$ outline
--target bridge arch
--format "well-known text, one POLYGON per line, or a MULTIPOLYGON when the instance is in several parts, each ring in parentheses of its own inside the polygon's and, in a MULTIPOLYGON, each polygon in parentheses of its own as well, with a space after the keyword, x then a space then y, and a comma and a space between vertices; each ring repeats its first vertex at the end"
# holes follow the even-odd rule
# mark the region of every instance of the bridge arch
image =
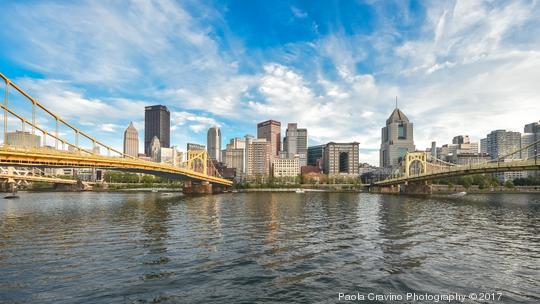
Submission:
POLYGON ((416 175, 427 172, 427 152, 411 152, 406 154, 405 159, 405 176, 409 176, 416 175))

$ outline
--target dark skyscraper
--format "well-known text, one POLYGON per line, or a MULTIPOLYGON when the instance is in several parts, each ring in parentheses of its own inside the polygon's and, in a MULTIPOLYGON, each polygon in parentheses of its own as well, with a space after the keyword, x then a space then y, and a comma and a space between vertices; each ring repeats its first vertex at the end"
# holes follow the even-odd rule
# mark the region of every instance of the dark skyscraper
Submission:
POLYGON ((150 150, 152 138, 155 136, 160 140, 161 147, 170 148, 170 113, 166 106, 160 105, 155 105, 153 106, 149 106, 145 108, 145 152, 147 156, 150 155, 150 150))

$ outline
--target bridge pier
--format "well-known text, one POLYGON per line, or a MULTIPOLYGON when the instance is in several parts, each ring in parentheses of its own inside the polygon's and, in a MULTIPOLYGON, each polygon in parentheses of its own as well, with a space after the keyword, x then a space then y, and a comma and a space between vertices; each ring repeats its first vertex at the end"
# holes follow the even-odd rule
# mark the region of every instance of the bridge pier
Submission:
POLYGON ((401 186, 401 191, 399 192, 406 194, 432 194, 432 185, 427 183, 428 182, 409 182, 401 186))
POLYGON ((54 185, 54 189, 60 191, 88 191, 92 190, 92 186, 80 180, 78 180, 76 184, 65 184, 55 183, 54 185))
POLYGON ((17 187, 16 182, 12 179, 8 179, 1 183, 1 190, 2 192, 6 192, 13 193, 17 191, 17 187))
POLYGON ((400 192, 400 188, 399 185, 392 185, 388 186, 371 186, 369 189, 369 191, 375 193, 380 193, 382 194, 387 193, 398 193, 400 192))
POLYGON ((197 183, 190 181, 186 181, 185 183, 184 181, 183 193, 186 194, 211 194, 213 193, 213 189, 212 184, 206 181, 200 182, 201 183, 197 183))

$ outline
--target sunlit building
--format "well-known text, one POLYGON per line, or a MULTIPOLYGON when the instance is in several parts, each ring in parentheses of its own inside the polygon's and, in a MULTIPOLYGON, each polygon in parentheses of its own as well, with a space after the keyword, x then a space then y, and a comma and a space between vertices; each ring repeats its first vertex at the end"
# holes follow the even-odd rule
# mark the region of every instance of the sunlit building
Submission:
POLYGON ((124 140, 123 153, 130 156, 137 158, 138 157, 139 149, 139 137, 138 132, 134 126, 132 122, 131 121, 129 125, 127 128, 124 133, 124 140))
POLYGON ((381 133, 380 163, 380 167, 393 168, 397 168, 401 159, 409 152, 415 152, 415 147, 413 137, 413 124, 401 110, 396 107, 386 122, 386 126, 382 128, 381 133))

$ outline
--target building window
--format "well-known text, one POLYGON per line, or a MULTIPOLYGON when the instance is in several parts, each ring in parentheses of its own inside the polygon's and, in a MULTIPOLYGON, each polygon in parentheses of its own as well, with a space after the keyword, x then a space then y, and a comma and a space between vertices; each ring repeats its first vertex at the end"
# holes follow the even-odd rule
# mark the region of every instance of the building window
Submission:
POLYGON ((349 171, 349 164, 348 159, 349 157, 348 152, 341 152, 339 155, 339 173, 348 173, 349 171))
POLYGON ((406 129, 406 125, 405 125, 401 123, 401 124, 398 125, 398 139, 405 139, 407 138, 406 129))

